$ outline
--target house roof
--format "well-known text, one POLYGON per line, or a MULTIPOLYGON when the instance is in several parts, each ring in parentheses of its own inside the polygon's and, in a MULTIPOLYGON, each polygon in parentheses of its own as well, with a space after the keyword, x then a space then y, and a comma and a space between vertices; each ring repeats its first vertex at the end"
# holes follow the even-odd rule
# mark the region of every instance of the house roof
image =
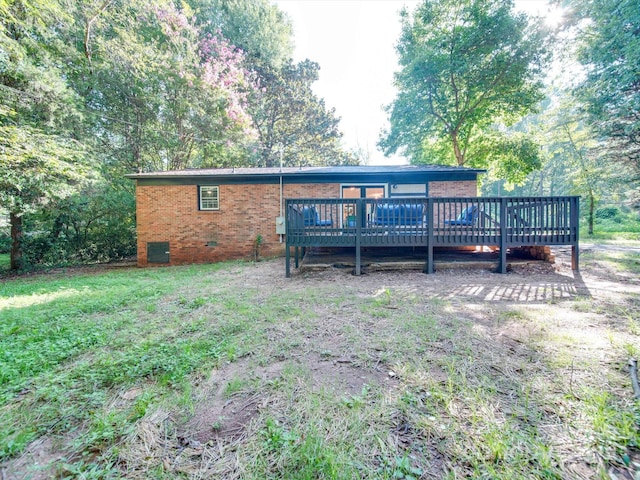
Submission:
POLYGON ((196 180, 206 178, 210 179, 231 180, 237 182, 250 179, 254 182, 281 177, 293 180, 299 180, 311 181, 331 178, 354 179, 361 177, 373 177, 410 178, 429 177, 458 179, 456 177, 475 178, 487 170, 439 165, 403 165, 399 166, 334 166, 312 167, 294 167, 244 168, 202 169, 192 169, 129 174, 125 177, 138 180, 170 180, 187 179, 196 180))

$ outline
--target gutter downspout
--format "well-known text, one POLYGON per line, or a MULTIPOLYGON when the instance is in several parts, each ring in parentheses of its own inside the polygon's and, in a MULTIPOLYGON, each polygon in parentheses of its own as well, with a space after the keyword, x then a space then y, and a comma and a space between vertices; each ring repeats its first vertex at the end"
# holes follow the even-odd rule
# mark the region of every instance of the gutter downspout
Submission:
MULTIPOLYGON (((279 179, 280 197, 280 217, 283 217, 283 178, 282 174, 283 162, 283 148, 281 148, 280 153, 280 175, 279 179)), ((279 236, 279 242, 283 244, 283 236, 281 233, 279 236)))

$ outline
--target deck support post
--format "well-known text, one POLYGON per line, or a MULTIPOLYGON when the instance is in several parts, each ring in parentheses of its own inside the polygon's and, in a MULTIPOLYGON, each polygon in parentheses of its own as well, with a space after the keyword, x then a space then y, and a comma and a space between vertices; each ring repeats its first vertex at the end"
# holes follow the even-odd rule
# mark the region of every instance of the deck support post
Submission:
POLYGON ((572 271, 579 271, 579 217, 579 197, 573 197, 572 202, 570 225, 575 226, 575 242, 572 246, 572 271))
POLYGON ((498 273, 507 274, 507 216, 507 198, 504 197, 500 199, 500 217, 499 221, 500 229, 500 261, 498 269, 498 273))
POLYGON ((362 211, 363 203, 362 199, 356 199, 356 230, 355 247, 356 251, 355 274, 357 276, 361 275, 361 245, 362 223, 362 219, 363 215, 362 211))
POLYGON ((433 250, 434 236, 433 232, 434 228, 434 218, 435 220, 433 205, 433 199, 428 197, 427 204, 427 261, 425 265, 424 273, 429 274, 433 274, 435 270, 434 267, 433 250))
POLYGON ((290 247, 288 243, 287 243, 285 247, 285 276, 286 278, 290 278, 290 247))
POLYGON ((295 248, 294 259, 295 257, 295 268, 298 269, 299 267, 299 248, 297 245, 295 248))

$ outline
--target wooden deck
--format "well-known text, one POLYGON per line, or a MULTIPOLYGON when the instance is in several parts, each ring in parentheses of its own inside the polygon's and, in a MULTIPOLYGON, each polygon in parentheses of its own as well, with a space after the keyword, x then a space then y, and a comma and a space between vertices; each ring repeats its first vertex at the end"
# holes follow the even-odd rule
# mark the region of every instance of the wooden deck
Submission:
POLYGON ((572 268, 578 271, 579 213, 579 197, 473 197, 461 198, 423 197, 367 199, 286 199, 286 277, 290 276, 291 249, 293 248, 296 267, 306 247, 355 247, 355 275, 361 274, 361 250, 365 247, 426 247, 424 272, 434 273, 433 247, 492 246, 500 250, 499 272, 506 273, 506 257, 508 248, 526 246, 570 245, 572 249, 572 268))

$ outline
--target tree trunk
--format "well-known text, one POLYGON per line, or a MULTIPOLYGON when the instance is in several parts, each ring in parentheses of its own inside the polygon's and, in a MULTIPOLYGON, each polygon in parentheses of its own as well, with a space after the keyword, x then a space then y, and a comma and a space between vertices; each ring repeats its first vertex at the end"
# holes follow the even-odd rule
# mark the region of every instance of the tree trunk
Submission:
POLYGON ((454 152, 456 159, 457 165, 460 167, 464 167, 465 159, 459 144, 459 143, 456 131, 451 134, 451 138, 453 145, 454 152))
POLYGON ((23 235, 22 226, 22 216, 14 213, 10 213, 11 238, 10 265, 11 270, 21 270, 23 267, 23 262, 22 239, 23 235))
POLYGON ((539 195, 542 196, 544 195, 544 174, 542 168, 540 171, 540 176, 539 195))
POLYGON ((593 235, 594 231, 594 217, 595 201, 594 196, 592 192, 590 192, 589 197, 589 205, 588 228, 588 233, 589 235, 593 235))

